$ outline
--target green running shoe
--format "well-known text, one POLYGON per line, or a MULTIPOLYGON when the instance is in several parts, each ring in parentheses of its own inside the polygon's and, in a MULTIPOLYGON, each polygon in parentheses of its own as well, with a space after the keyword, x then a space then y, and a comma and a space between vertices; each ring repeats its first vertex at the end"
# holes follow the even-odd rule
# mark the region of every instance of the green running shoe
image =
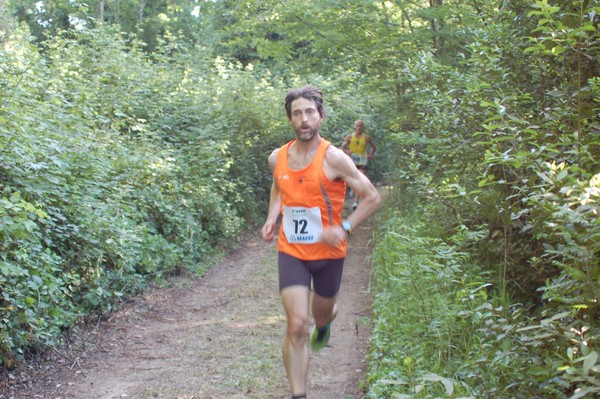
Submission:
POLYGON ((328 343, 330 336, 330 324, 328 324, 324 327, 319 329, 315 327, 311 335, 310 340, 310 346, 312 351, 317 352, 324 348, 328 343))

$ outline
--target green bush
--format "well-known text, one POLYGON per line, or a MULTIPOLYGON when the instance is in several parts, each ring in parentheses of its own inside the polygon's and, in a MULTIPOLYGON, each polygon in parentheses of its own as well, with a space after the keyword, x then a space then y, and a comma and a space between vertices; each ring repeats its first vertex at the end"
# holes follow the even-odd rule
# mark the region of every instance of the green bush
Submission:
MULTIPOLYGON (((380 266, 392 276, 410 275, 410 279, 391 278, 398 285, 388 290, 386 281, 382 285, 384 322, 406 331, 373 346, 393 360, 392 367, 375 368, 373 389, 383 390, 372 397, 410 397, 401 395, 425 395, 423 380, 406 376, 440 375, 475 397, 516 398, 577 398, 597 395, 600 385, 597 380, 598 328, 598 198, 597 135, 598 87, 592 72, 597 68, 597 7, 585 2, 551 4, 536 2, 531 9, 506 7, 496 15, 494 29, 480 29, 457 62, 462 66, 443 64, 439 57, 427 54, 406 62, 401 75, 421 84, 412 96, 418 120, 411 131, 394 134, 392 144, 396 148, 395 171, 392 177, 400 195, 391 199, 402 211, 401 220, 383 232, 380 266), (425 252, 421 264, 429 266, 437 241, 468 255, 461 267, 465 274, 454 280, 463 282, 450 288, 457 296, 439 295, 429 287, 409 291, 410 284, 421 284, 431 276, 407 272, 416 266, 401 257, 385 260, 398 249, 406 254, 425 252), (441 315, 417 332, 411 331, 388 310, 399 302, 410 315, 400 313, 400 320, 431 314, 395 296, 396 292, 421 304, 424 292, 450 315, 458 316, 450 323, 441 315), (436 371, 438 356, 411 345, 413 337, 432 349, 449 344, 456 359, 447 363, 447 375, 436 371), (439 334, 440 342, 430 343, 427 339, 430 326, 451 325, 450 330, 463 332, 458 341, 439 334), (402 243, 393 242, 398 230, 426 225, 428 230, 400 236, 402 243), (516 25, 509 21, 526 17, 529 23, 516 25), (477 295, 463 295, 482 286, 477 295), (415 210, 406 204, 424 204, 415 210)), ((445 284, 432 279, 431 286, 445 284)))
POLYGON ((213 140, 207 135, 194 138, 202 146, 174 142, 164 135, 170 123, 184 127, 187 115, 197 113, 202 100, 180 85, 184 75, 181 68, 167 68, 158 56, 154 64, 145 54, 108 27, 92 31, 70 32, 44 43, 43 53, 29 44, 25 35, 10 37, 13 46, 5 46, 0 67, 9 73, 2 75, 0 119, 0 173, 2 177, 0 213, 3 222, 0 226, 3 264, 0 273, 3 290, 0 360, 23 356, 30 349, 58 343, 63 331, 73 326, 78 318, 114 309, 125 296, 138 292, 167 275, 184 271, 200 274, 210 262, 210 256, 235 244, 234 238, 243 226, 241 213, 254 198, 235 191, 240 187, 252 187, 257 190, 266 185, 249 170, 238 176, 230 176, 235 149, 229 154, 221 151, 225 138, 213 140), (163 116, 171 104, 156 93, 178 93, 180 109, 173 120, 163 116))
POLYGON ((73 300, 77 292, 78 276, 63 270, 60 257, 45 247, 43 233, 39 226, 40 221, 47 219, 48 215, 39 207, 24 200, 18 192, 4 192, 0 198, 0 242, 3 248, 0 258, 0 284, 2 288, 0 300, 0 360, 4 361, 15 355, 23 355, 26 347, 36 344, 55 345, 64 329, 69 328, 80 314, 73 300))
MULTIPOLYGON (((566 295, 564 291, 582 284, 569 284, 570 278, 555 279, 544 295, 550 304, 568 299, 571 311, 557 312, 555 307, 547 306, 538 311, 525 304, 513 303, 509 294, 497 282, 501 280, 476 264, 468 254, 489 234, 486 225, 474 231, 462 224, 448 235, 432 218, 440 204, 429 202, 404 207, 401 213, 394 209, 395 199, 391 198, 381 218, 390 220, 381 226, 374 254, 374 287, 375 291, 373 335, 369 355, 369 371, 365 381, 368 398, 489 397, 512 399, 540 398, 557 399, 586 397, 600 392, 597 380, 598 331, 594 324, 593 305, 587 302, 588 293, 581 291, 578 303, 572 301, 576 296, 572 290, 566 295)), ((404 195, 401 191, 391 196, 404 195)))
POLYGON ((437 397, 456 397, 472 393, 473 389, 467 380, 459 377, 464 358, 464 349, 471 341, 473 332, 468 327, 468 320, 462 319, 463 301, 474 307, 487 300, 487 284, 478 281, 476 271, 467 262, 469 256, 454 245, 447 245, 428 228, 427 220, 418 218, 416 214, 425 214, 433 208, 425 206, 414 210, 407 209, 402 216, 388 213, 389 221, 382 226, 375 249, 374 264, 375 299, 373 336, 369 355, 368 398, 381 398, 410 397, 416 398, 437 397))

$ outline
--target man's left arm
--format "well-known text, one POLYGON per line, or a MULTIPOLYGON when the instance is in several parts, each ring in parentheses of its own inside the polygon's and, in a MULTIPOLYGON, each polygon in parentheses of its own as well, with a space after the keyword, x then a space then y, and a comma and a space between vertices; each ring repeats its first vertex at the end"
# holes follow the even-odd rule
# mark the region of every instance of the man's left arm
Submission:
POLYGON ((367 136, 367 143, 370 147, 370 150, 368 154, 367 153, 367 158, 370 160, 373 156, 376 150, 376 147, 373 140, 371 136, 367 136))
MULTIPOLYGON (((356 167, 349 157, 345 156, 341 150, 337 149, 329 149, 326 158, 327 168, 326 173, 333 181, 337 178, 345 180, 347 184, 361 199, 356 210, 347 218, 354 230, 377 211, 381 205, 381 196, 369 179, 361 172, 356 167)), ((347 237, 346 231, 340 226, 332 226, 324 230, 322 235, 321 240, 329 245, 336 245, 347 237)))
POLYGON ((381 196, 375 187, 365 174, 359 171, 352 165, 355 170, 348 174, 345 179, 348 186, 351 187, 356 196, 361 198, 357 208, 347 219, 354 228, 358 227, 376 212, 381 205, 381 196))

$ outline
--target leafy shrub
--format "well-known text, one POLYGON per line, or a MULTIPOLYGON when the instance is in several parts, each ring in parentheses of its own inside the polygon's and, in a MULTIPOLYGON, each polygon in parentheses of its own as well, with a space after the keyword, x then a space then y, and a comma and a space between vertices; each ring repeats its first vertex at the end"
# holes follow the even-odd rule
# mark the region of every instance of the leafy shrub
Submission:
POLYGON ((370 363, 367 398, 410 397, 417 398, 444 395, 450 396, 470 393, 471 388, 457 377, 462 360, 461 353, 465 345, 471 338, 466 323, 461 321, 461 298, 465 296, 479 302, 487 300, 486 285, 476 280, 466 267, 467 256, 456 247, 447 245, 426 227, 426 222, 413 216, 417 214, 427 214, 430 206, 417 207, 419 211, 409 210, 401 216, 388 214, 389 220, 382 228, 375 251, 374 272, 376 294, 374 306, 374 330, 369 357, 370 363))
MULTIPOLYGON (((246 206, 242 194, 233 207, 228 197, 235 189, 237 180, 230 178, 228 166, 216 173, 211 164, 196 175, 194 153, 187 151, 186 143, 179 147, 155 133, 165 131, 167 120, 162 117, 165 106, 156 91, 177 92, 182 76, 180 70, 151 63, 145 54, 137 50, 133 41, 130 46, 109 27, 93 31, 73 32, 45 43, 43 56, 21 36, 10 39, 19 46, 6 46, 1 69, 11 72, 3 76, 0 133, 0 170, 2 189, 0 237, 3 241, 1 277, 3 288, 1 361, 24 354, 29 349, 58 342, 63 330, 73 326, 76 319, 112 309, 126 296, 139 291, 166 275, 184 270, 194 273, 204 271, 210 256, 232 244, 242 225, 239 211, 246 206)), ((205 140, 202 149, 214 164, 230 164, 218 146, 205 140)), ((199 103, 187 97, 188 111, 176 114, 184 119, 199 103)))
POLYGON ((43 233, 39 227, 40 220, 47 219, 47 214, 39 207, 24 200, 18 192, 4 192, 0 198, 0 243, 3 249, 0 258, 0 284, 2 288, 0 300, 0 360, 4 362, 16 355, 24 355, 24 349, 35 342, 53 346, 64 329, 70 327, 79 314, 72 300, 76 294, 77 276, 63 270, 60 257, 45 248, 43 233))
MULTIPOLYGON (((592 72, 597 68, 597 8, 586 2, 551 4, 536 2, 532 10, 511 7, 500 11, 495 29, 482 29, 465 49, 461 68, 441 63, 439 58, 426 54, 405 64, 402 74, 422 83, 413 97, 420 121, 411 132, 395 135, 393 145, 413 148, 398 158, 396 178, 403 196, 392 200, 401 205, 403 219, 391 229, 390 237, 403 226, 428 225, 428 236, 469 255, 464 266, 463 288, 453 286, 456 297, 436 296, 456 319, 451 330, 462 330, 464 339, 451 341, 441 335, 450 345, 461 342, 453 352, 460 367, 447 366, 456 374, 443 377, 463 383, 466 392, 477 397, 518 398, 579 398, 597 394, 598 313, 597 260, 598 213, 597 168, 598 147, 596 118, 598 109, 597 84, 592 72), (528 15, 532 24, 508 25, 508 21, 528 15), (407 203, 429 203, 415 212, 407 203), (474 288, 485 287, 478 295, 464 295, 474 288)), ((396 372, 398 379, 385 377, 374 389, 382 389, 381 397, 399 391, 415 394, 420 382, 412 378, 410 391, 400 378, 435 373, 436 362, 423 350, 416 356, 408 355, 411 345, 395 334, 389 343, 394 366, 381 373, 396 372)), ((400 258, 388 263, 384 258, 395 252, 385 247, 381 261, 397 276, 414 266, 400 258)), ((421 230, 401 238, 413 244, 408 248, 396 243, 406 254, 429 250, 434 244, 420 250, 421 230)), ((420 298, 422 289, 408 295, 401 279, 391 279, 400 285, 383 294, 393 304, 396 290, 405 298, 420 298)), ((390 311, 385 312, 386 323, 403 328, 390 311)), ((410 273, 411 279, 423 280, 425 276, 410 273)), ((405 332, 421 339, 423 327, 418 333, 405 332)), ((385 245, 392 246, 383 232, 385 245)), ((428 314, 422 308, 414 314, 428 314)), ((435 326, 443 324, 441 315, 435 326)), ((434 348, 443 344, 428 344, 434 348)))
POLYGON ((497 278, 473 263, 467 252, 487 236, 487 227, 473 230, 461 225, 442 241, 439 236, 443 234, 429 217, 436 214, 434 201, 405 207, 401 214, 391 208, 386 209, 386 220, 378 234, 374 257, 374 283, 375 290, 373 334, 369 356, 370 367, 366 380, 368 398, 482 397, 511 398, 579 398, 598 393, 597 375, 598 331, 594 324, 593 307, 583 300, 590 295, 582 293, 579 305, 574 305, 572 291, 568 295, 571 311, 557 312, 551 303, 564 300, 560 293, 577 285, 566 285, 570 279, 556 279, 544 295, 550 302, 539 313, 520 303, 511 303, 509 295, 496 282, 497 278))

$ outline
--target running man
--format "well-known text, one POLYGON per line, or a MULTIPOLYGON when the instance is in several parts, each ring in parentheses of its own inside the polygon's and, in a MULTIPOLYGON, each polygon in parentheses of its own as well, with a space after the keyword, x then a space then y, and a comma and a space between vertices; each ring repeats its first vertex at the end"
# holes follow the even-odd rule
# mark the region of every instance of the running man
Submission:
MULTIPOLYGON (((346 136, 341 147, 344 152, 350 156, 357 167, 362 173, 366 173, 368 161, 372 158, 376 150, 375 144, 370 136, 364 133, 364 122, 358 119, 355 123, 355 128, 354 132, 346 136)), ((351 209, 356 210, 361 197, 357 195, 354 203, 351 209)), ((354 196, 352 191, 350 197, 354 196)))
POLYGON ((331 323, 337 315, 336 299, 340 287, 346 250, 346 240, 353 230, 375 213, 381 204, 381 196, 367 177, 359 171, 351 160, 343 151, 321 137, 320 132, 325 116, 322 92, 311 85, 289 91, 285 99, 285 108, 288 120, 295 134, 295 139, 272 152, 268 159, 273 175, 268 215, 260 233, 265 242, 273 242, 278 216, 283 215, 277 242, 280 295, 287 319, 287 328, 283 346, 283 358, 293 399, 305 399, 307 392, 307 379, 309 364, 308 345, 314 351, 319 351, 327 345, 330 335, 331 323), (341 216, 347 184, 363 199, 356 211, 343 221, 341 216), (312 312, 315 328, 308 338, 311 279, 313 284, 312 312))

